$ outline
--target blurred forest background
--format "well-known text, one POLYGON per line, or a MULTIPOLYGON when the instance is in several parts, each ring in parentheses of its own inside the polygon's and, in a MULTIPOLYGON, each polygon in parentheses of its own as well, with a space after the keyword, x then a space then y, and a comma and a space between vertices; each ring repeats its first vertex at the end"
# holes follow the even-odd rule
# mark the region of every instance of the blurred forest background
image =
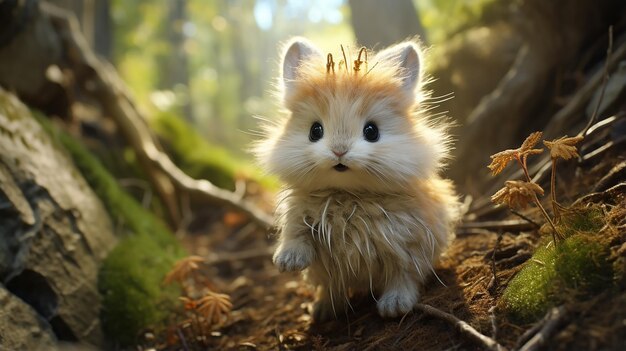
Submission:
POLYGON ((625 349, 626 325, 626 99, 626 3, 622 0, 212 0, 0 0, 0 337, 0 349, 54 349, 64 342, 87 344, 99 349, 218 350, 504 349, 625 349), (281 43, 294 36, 306 36, 327 52, 340 53, 340 46, 364 45, 375 50, 417 35, 423 43, 432 94, 425 107, 436 117, 447 116, 456 124, 452 129, 456 149, 445 175, 453 179, 463 199, 463 220, 456 230, 457 238, 435 270, 445 285, 430 285, 421 300, 433 308, 410 314, 400 321, 379 319, 371 301, 356 301, 354 319, 315 326, 305 310, 315 294, 296 273, 279 274, 271 261, 273 242, 272 214, 278 181, 261 173, 246 150, 257 136, 258 116, 270 119, 278 113, 276 91, 281 43), (518 146, 533 131, 542 131, 546 141, 566 135, 567 163, 546 152, 523 160, 523 170, 509 166, 493 178, 486 167, 491 154, 518 146), (514 212, 491 201, 506 180, 527 179, 544 191, 542 213, 535 206, 514 212), (567 235, 549 242, 557 228, 567 235), (475 328, 459 328, 457 317, 475 328))
POLYGON ((232 154, 232 160, 249 160, 249 155, 244 150, 253 137, 252 131, 257 129, 258 123, 252 116, 274 116, 277 108, 273 94, 278 72, 280 44, 289 38, 298 35, 306 36, 328 52, 338 52, 339 44, 349 45, 358 42, 371 47, 379 48, 419 34, 425 45, 440 48, 457 32, 482 18, 485 6, 494 0, 450 0, 396 1, 383 6, 373 1, 347 1, 249 0, 223 1, 179 0, 123 1, 94 0, 84 1, 58 0, 53 2, 70 9, 78 16, 83 32, 96 52, 114 64, 149 121, 158 133, 175 143, 182 143, 182 128, 197 132, 212 150, 205 150, 189 145, 177 145, 176 153, 188 153, 187 158, 201 157, 201 153, 232 154), (371 12, 380 12, 380 19, 371 23, 371 12))

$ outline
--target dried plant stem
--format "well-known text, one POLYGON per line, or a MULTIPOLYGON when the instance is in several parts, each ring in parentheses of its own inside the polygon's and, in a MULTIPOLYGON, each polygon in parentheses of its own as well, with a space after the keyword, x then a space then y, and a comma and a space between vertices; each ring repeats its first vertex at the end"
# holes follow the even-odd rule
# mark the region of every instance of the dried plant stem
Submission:
POLYGON ((417 303, 416 308, 427 314, 445 321, 458 328, 461 332, 489 350, 506 351, 506 349, 495 340, 479 332, 469 324, 453 315, 445 312, 426 304, 417 303))
POLYGON ((184 351, 189 351, 189 347, 188 346, 185 338, 184 335, 181 330, 177 327, 176 330, 178 336, 181 341, 183 348, 184 351))
POLYGON ((493 284, 490 284, 490 292, 495 292, 498 288, 499 284, 497 275, 496 256, 498 250, 502 240, 503 236, 503 234, 501 230, 498 232, 498 236, 492 253, 491 262, 492 276, 492 280, 493 284))
POLYGON ((515 210, 511 209, 509 209, 511 213, 521 218, 526 221, 532 225, 537 228, 540 228, 540 225, 528 217, 515 210))
POLYGON ((556 199, 556 169, 557 159, 553 157, 552 160, 551 182, 551 190, 550 188, 551 196, 551 200, 552 202, 554 219, 556 220, 559 216, 559 205, 556 199))
MULTIPOLYGON (((559 232, 548 214, 545 209, 541 204, 536 194, 534 194, 533 199, 536 205, 540 210, 545 219, 549 223, 553 230, 552 234, 555 245, 557 244, 557 238, 563 238, 559 232)), ((527 181, 532 183, 532 179, 529 174, 527 167, 526 161, 526 157, 523 157, 523 160, 517 156, 517 160, 521 167, 524 172, 527 181)), ((554 175, 554 170, 553 173, 554 175)))
POLYGON ((206 338, 204 334, 204 329, 197 315, 196 311, 192 311, 193 316, 193 320, 192 325, 196 325, 194 326, 196 327, 191 329, 194 330, 194 341, 196 344, 200 342, 201 342, 203 346, 205 344, 205 340, 206 338))
POLYGON ((538 198, 535 193, 534 197, 534 201, 536 205, 541 211, 544 217, 548 223, 549 223, 553 230, 552 234, 555 245, 557 244, 557 238, 559 239, 563 238, 563 237, 557 229, 555 225, 551 219, 550 218, 545 209, 541 204, 538 198))
POLYGON ((523 159, 523 161, 520 157, 516 157, 516 159, 520 165, 528 182, 532 182, 532 179, 529 174, 527 167, 527 160, 525 156, 523 159))

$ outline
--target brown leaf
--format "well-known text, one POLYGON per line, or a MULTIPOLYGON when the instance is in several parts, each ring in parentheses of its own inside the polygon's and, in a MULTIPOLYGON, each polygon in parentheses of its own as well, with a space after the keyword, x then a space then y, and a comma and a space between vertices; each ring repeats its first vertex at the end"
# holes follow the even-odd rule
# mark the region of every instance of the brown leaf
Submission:
POLYGON ((533 132, 524 141, 519 149, 522 153, 530 151, 541 139, 542 135, 542 132, 533 132))
POLYGON ((509 162, 524 157, 535 154, 539 154, 543 152, 543 149, 533 149, 533 148, 541 138, 543 132, 535 132, 530 134, 522 144, 520 148, 514 149, 509 149, 502 151, 490 156, 492 160, 491 164, 487 166, 491 170, 491 174, 494 176, 498 174, 507 166, 509 162))
POLYGON ((179 283, 186 279, 190 275, 192 271, 196 270, 199 268, 198 264, 204 262, 203 258, 199 256, 190 256, 177 261, 171 271, 167 274, 164 280, 164 284, 170 284, 175 281, 179 282, 179 283))
POLYGON ((515 180, 515 181, 505 181, 505 187, 496 192, 491 198, 492 201, 499 204, 504 204, 514 209, 524 209, 530 202, 534 201, 536 194, 543 195, 544 191, 538 184, 531 182, 520 181, 515 180))
POLYGON ((492 160, 491 164, 487 166, 491 171, 494 176, 500 173, 507 165, 510 161, 515 160, 518 153, 518 149, 510 149, 495 154, 490 156, 492 160))
POLYGON ((579 136, 571 137, 566 136, 550 141, 543 141, 544 145, 550 149, 550 154, 552 159, 561 158, 567 160, 578 156, 577 148, 574 146, 585 138, 583 136, 579 136))
POLYGON ((183 303, 185 310, 189 311, 194 310, 197 308, 198 304, 195 300, 192 299, 187 297, 182 296, 178 298, 183 302, 183 303))

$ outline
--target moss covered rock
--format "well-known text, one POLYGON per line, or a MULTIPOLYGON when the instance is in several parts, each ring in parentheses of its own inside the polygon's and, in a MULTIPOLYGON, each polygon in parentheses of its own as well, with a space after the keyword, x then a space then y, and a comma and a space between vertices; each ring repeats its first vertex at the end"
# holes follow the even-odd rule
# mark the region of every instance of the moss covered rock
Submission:
POLYGON ((176 260, 184 256, 184 251, 178 242, 164 224, 150 212, 145 209, 119 186, 116 180, 82 144, 67 134, 53 128, 42 117, 41 121, 60 144, 69 152, 78 168, 105 205, 111 217, 121 230, 122 239, 106 258, 100 270, 98 285, 102 298, 101 320, 108 339, 122 345, 132 345, 141 329, 155 326, 163 321, 176 299, 178 292, 175 288, 164 288, 162 284, 163 278, 176 260))
POLYGON ((548 240, 544 240, 533 256, 522 270, 511 280, 502 297, 502 303, 505 309, 514 320, 524 323, 535 321, 544 315, 549 308, 560 304, 581 299, 585 299, 611 286, 614 274, 612 264, 609 259, 610 253, 609 238, 603 237, 604 233, 598 231, 603 227, 604 219, 601 211, 596 208, 573 211, 563 217, 559 225, 559 231, 566 234, 566 238, 556 246, 548 240))
POLYGON ((119 239, 114 235, 114 227, 105 207, 63 149, 43 130, 27 107, 15 95, 0 89, 0 281, 5 295, 0 304, 5 315, 0 320, 0 349, 36 349, 35 345, 22 344, 21 340, 36 339, 51 331, 52 339, 89 344, 101 348, 104 340, 99 316, 102 300, 98 290, 98 276, 100 266, 119 239), (22 317, 12 315, 16 310, 25 313, 22 317), (27 310, 22 304, 30 306, 27 310))

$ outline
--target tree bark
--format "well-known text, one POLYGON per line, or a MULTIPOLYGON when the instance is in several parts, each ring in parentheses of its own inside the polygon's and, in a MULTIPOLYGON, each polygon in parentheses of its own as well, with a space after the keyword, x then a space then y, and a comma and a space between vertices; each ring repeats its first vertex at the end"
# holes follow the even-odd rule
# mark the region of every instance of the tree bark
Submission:
POLYGON ((187 20, 187 0, 172 0, 168 2, 169 9, 168 13, 167 32, 171 53, 166 60, 166 71, 164 84, 164 88, 177 90, 180 89, 184 90, 185 99, 182 101, 181 112, 185 119, 189 122, 194 122, 191 100, 189 74, 189 67, 185 44, 184 24, 187 20))
POLYGON ((604 33, 611 22, 611 18, 624 9, 624 5, 612 0, 594 1, 582 0, 572 1, 560 0, 556 1, 526 0, 521 3, 518 25, 525 38, 525 44, 520 50, 514 64, 495 90, 483 99, 468 118, 463 128, 454 159, 463 160, 453 165, 451 175, 461 187, 467 189, 477 179, 488 179, 486 167, 491 154, 519 144, 532 129, 542 129, 548 122, 549 114, 537 116, 538 110, 547 111, 543 107, 552 101, 554 83, 557 71, 571 65, 573 60, 588 41, 604 33))
POLYGON ((371 48, 383 48, 408 38, 418 35, 423 43, 427 43, 427 39, 416 9, 412 0, 378 1, 380 0, 349 0, 351 12, 351 20, 352 24, 358 44, 371 48))

